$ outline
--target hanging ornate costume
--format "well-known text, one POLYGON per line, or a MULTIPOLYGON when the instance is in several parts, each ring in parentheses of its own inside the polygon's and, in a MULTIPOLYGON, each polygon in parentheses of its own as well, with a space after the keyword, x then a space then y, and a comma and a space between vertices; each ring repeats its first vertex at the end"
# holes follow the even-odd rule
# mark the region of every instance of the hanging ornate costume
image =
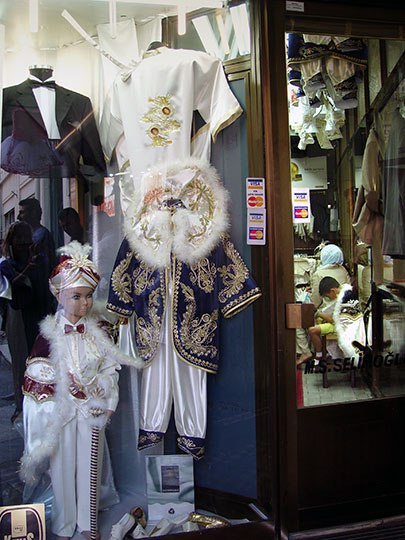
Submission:
POLYGON ((168 273, 172 273, 173 284, 171 322, 173 326, 173 344, 179 357, 196 367, 215 374, 218 370, 219 348, 219 322, 221 313, 225 318, 231 317, 246 307, 262 294, 250 276, 249 271, 230 239, 225 234, 214 251, 191 266, 173 257, 171 269, 153 269, 137 258, 126 239, 122 243, 116 261, 112 276, 108 308, 121 316, 129 317, 134 313, 135 336, 138 353, 148 366, 154 360, 159 348, 168 291, 168 273))
MULTIPOLYGON (((227 193, 220 183, 215 170, 204 162, 191 161, 153 170, 138 185, 129 184, 132 190, 123 199, 128 201, 125 228, 127 236, 120 247, 111 279, 108 309, 124 317, 133 317, 135 343, 140 356, 148 367, 143 373, 143 384, 159 362, 162 367, 162 378, 169 362, 173 362, 180 371, 189 370, 187 377, 202 377, 201 372, 217 373, 218 368, 220 315, 231 317, 249 305, 261 295, 240 255, 225 232, 228 226, 227 193)), ((173 393, 179 446, 197 458, 202 457, 206 423, 205 389, 192 393, 193 409, 198 417, 191 422, 189 418, 194 412, 189 410, 180 418, 179 408, 185 409, 192 405, 184 399, 185 390, 176 394, 176 384, 169 384, 168 394, 173 393)), ((144 390, 141 399, 141 424, 139 448, 158 444, 166 431, 167 410, 162 411, 162 418, 155 422, 149 420, 156 407, 171 408, 171 400, 151 405, 152 396, 144 390)), ((200 389, 205 383, 205 374, 204 381, 190 382, 200 389)))

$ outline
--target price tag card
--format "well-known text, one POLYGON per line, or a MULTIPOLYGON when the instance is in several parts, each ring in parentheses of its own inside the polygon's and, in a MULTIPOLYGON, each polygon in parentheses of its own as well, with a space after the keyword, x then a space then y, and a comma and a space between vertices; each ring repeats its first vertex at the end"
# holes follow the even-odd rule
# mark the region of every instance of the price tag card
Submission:
POLYGON ((246 190, 247 208, 263 209, 266 207, 265 202, 265 182, 264 178, 246 178, 246 190))
POLYGON ((266 209, 258 210, 248 209, 247 220, 247 245, 266 245, 266 209))
POLYGON ((194 511, 194 477, 193 460, 192 456, 179 454, 180 455, 154 455, 146 456, 146 470, 147 486, 148 508, 148 521, 158 521, 164 518, 170 519, 194 511))

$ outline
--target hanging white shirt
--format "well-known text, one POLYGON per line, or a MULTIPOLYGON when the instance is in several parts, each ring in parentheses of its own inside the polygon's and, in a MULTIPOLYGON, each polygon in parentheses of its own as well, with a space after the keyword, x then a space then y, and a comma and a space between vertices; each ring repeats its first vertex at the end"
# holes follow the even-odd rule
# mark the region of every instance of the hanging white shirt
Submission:
MULTIPOLYGON (((242 114, 242 109, 229 87, 221 61, 199 51, 161 47, 145 54, 144 58, 130 74, 117 76, 105 105, 100 127, 100 135, 105 154, 110 157, 121 135, 125 135, 132 174, 147 170, 152 165, 191 157, 191 140, 193 111, 197 110, 206 123, 202 129, 210 135, 214 142, 218 133, 242 114)), ((210 155, 201 155, 196 157, 209 160, 210 155)), ((208 152, 210 148, 203 144, 204 152, 208 152)))

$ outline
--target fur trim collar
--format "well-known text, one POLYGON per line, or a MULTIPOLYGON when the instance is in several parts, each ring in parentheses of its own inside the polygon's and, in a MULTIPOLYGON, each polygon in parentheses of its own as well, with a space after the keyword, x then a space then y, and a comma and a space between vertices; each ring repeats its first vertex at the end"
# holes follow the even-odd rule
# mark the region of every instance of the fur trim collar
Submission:
POLYGON ((344 284, 338 295, 334 309, 333 314, 333 318, 336 332, 338 339, 338 343, 339 347, 342 351, 346 357, 351 357, 354 350, 350 343, 347 343, 347 340, 344 339, 344 334, 341 322, 340 316, 344 297, 348 291, 352 290, 352 286, 348 284, 344 284))
MULTIPOLYGON (((114 358, 120 365, 128 365, 140 369, 144 368, 144 362, 140 358, 127 355, 120 350, 111 340, 104 331, 99 328, 97 318, 90 316, 95 312, 94 308, 87 317, 85 322, 87 329, 86 331, 93 337, 98 349, 104 351, 108 354, 110 358, 114 358)), ((51 357, 56 359, 61 355, 64 348, 64 332, 57 322, 57 315, 48 315, 40 324, 40 333, 50 342, 51 357)))
POLYGON ((205 161, 190 159, 156 167, 147 172, 140 181, 135 183, 132 178, 123 178, 120 182, 122 206, 124 214, 124 232, 137 257, 151 267, 163 268, 170 264, 171 254, 184 263, 192 265, 211 253, 229 227, 228 205, 229 194, 222 184, 216 170, 205 161))

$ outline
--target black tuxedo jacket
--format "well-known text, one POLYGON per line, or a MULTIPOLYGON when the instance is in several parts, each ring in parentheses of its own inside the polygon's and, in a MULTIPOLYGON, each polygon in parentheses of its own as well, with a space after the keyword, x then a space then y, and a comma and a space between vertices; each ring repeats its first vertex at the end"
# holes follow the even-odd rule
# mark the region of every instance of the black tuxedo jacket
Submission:
MULTIPOLYGON (((56 120, 62 140, 56 142, 56 150, 62 159, 63 164, 52 171, 52 177, 82 177, 90 181, 100 181, 105 175, 105 161, 90 99, 85 96, 60 86, 56 85, 56 120)), ((33 133, 46 132, 45 128, 29 79, 17 85, 4 88, 3 93, 2 141, 19 133, 18 137, 24 136, 24 132, 30 131, 33 133), (13 126, 13 119, 18 117, 13 113, 17 110, 23 112, 24 126, 13 126)), ((28 132, 25 140, 31 140, 28 132)))

